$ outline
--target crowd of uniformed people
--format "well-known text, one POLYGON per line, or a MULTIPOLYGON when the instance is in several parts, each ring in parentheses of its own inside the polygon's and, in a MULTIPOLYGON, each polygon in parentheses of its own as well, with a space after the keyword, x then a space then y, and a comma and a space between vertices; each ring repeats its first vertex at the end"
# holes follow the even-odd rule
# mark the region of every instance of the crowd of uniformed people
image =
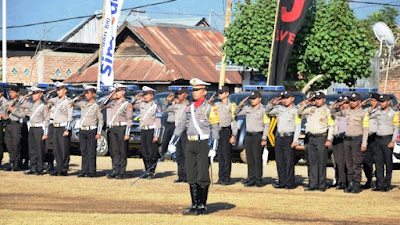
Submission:
POLYGON ((162 126, 161 121, 162 113, 168 113, 160 155, 172 154, 176 155, 178 177, 174 182, 188 182, 190 189, 192 205, 184 215, 197 215, 206 213, 206 204, 210 182, 209 165, 218 156, 218 179, 215 184, 224 185, 232 184, 231 177, 232 145, 236 143, 236 138, 238 131, 236 116, 246 116, 245 146, 248 170, 247 178, 242 181, 245 187, 255 186, 260 187, 265 185, 262 180, 263 164, 268 158, 266 148, 271 116, 278 118, 275 134, 275 158, 279 180, 272 184, 274 188, 296 189, 295 174, 295 149, 299 142, 302 120, 306 119, 306 157, 309 181, 304 191, 325 191, 328 187, 326 176, 328 157, 328 148, 333 148, 337 190, 343 189, 347 193, 358 193, 371 187, 373 191, 390 191, 393 165, 392 155, 400 124, 399 113, 390 107, 390 97, 384 94, 372 93, 368 99, 362 101, 360 95, 356 92, 340 96, 332 105, 326 105, 326 95, 320 91, 313 94, 298 105, 294 105, 294 96, 292 91, 283 91, 280 96, 271 100, 265 105, 261 104, 262 97, 260 92, 255 90, 237 105, 229 100, 229 88, 224 86, 217 91, 220 101, 214 102, 214 96, 206 100, 208 83, 195 78, 190 81, 193 97, 193 103, 187 100, 189 90, 186 86, 167 96, 166 100, 162 106, 158 106, 153 99, 156 90, 146 86, 131 100, 125 99, 125 84, 115 84, 108 96, 96 102, 96 86, 84 85, 84 93, 72 99, 67 97, 67 84, 55 82, 56 89, 45 94, 43 89, 32 86, 28 95, 19 94, 18 86, 9 86, 9 100, 2 97, 4 90, 0 89, 0 142, 1 160, 4 142, 9 153, 9 165, 3 168, 8 171, 19 171, 23 165, 21 157, 21 136, 23 132, 23 120, 27 125, 27 137, 29 149, 29 170, 23 173, 27 175, 43 175, 45 170, 52 176, 68 176, 70 155, 69 144, 72 125, 72 114, 74 106, 81 109, 81 115, 78 121, 80 149, 82 156, 82 167, 77 177, 96 177, 96 140, 100 138, 102 130, 107 130, 111 160, 112 172, 106 175, 109 179, 126 179, 127 151, 134 108, 140 110, 141 146, 145 172, 140 178, 154 179, 156 166, 159 161, 158 143, 162 126), (363 169, 365 173, 366 183, 361 185, 363 169), (106 111, 106 123, 104 123, 102 110, 106 111), (375 174, 377 184, 373 186, 372 179, 375 174), (54 157, 56 162, 56 168, 52 172, 54 157), (56 97, 52 97, 51 92, 57 92, 56 97))

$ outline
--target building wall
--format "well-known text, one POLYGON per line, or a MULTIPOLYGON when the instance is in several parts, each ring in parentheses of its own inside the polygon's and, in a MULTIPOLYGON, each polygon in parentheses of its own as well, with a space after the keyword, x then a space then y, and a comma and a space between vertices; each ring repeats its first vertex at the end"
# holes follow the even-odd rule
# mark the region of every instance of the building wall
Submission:
POLYGON ((9 54, 14 56, 8 58, 7 63, 7 83, 22 83, 25 85, 34 85, 42 82, 51 83, 57 80, 63 80, 75 73, 88 61, 92 54, 64 52, 55 52, 48 50, 42 50, 35 56, 31 57, 32 53, 23 55, 21 54, 9 54))
MULTIPOLYGON (((386 93, 390 93, 395 95, 398 101, 400 101, 400 66, 398 66, 391 69, 389 69, 389 71, 386 89, 386 93)), ((386 70, 382 71, 381 71, 380 75, 379 84, 379 92, 382 93, 384 92, 384 88, 386 76, 386 70)))

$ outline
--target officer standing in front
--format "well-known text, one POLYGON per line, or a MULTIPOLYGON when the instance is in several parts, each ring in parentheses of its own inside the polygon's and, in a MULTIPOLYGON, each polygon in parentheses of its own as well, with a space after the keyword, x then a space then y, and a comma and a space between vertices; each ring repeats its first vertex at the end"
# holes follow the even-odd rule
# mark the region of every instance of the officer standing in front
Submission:
POLYGON ((104 121, 103 116, 101 109, 95 100, 96 94, 96 87, 88 85, 83 85, 85 90, 84 94, 87 101, 82 101, 83 95, 81 95, 75 99, 75 105, 81 109, 81 116, 79 122, 80 131, 79 132, 79 136, 80 148, 82 156, 82 167, 81 171, 78 175, 78 177, 96 177, 96 154, 97 142, 96 140, 100 138, 104 121))
MULTIPOLYGON (((362 186, 363 189, 367 189, 371 188, 372 184, 373 172, 374 154, 376 146, 376 133, 378 129, 378 122, 376 118, 370 118, 369 121, 369 135, 368 140, 367 149, 364 153, 363 169, 366 177, 367 179, 366 183, 362 186)), ((365 109, 369 114, 373 114, 378 110, 380 110, 379 102, 378 102, 380 94, 376 93, 372 93, 370 98, 362 102, 362 107, 363 106, 369 102, 370 106, 366 109, 365 109)))
POLYGON ((340 112, 340 108, 338 108, 338 112, 334 114, 345 115, 347 127, 345 134, 344 143, 345 157, 347 172, 347 178, 348 184, 344 191, 346 193, 361 193, 361 187, 360 183, 362 178, 362 164, 364 157, 364 153, 367 149, 367 144, 369 125, 369 118, 368 113, 364 112, 361 108, 361 96, 357 93, 353 93, 349 96, 350 104, 350 109, 340 112))
POLYGON ((276 160, 279 182, 272 185, 276 188, 295 189, 295 168, 294 156, 295 152, 294 150, 298 143, 298 139, 300 134, 301 120, 297 113, 297 108, 294 104, 294 96, 292 91, 285 91, 281 93, 281 97, 272 100, 268 103, 266 112, 271 116, 276 116, 277 120, 277 132, 275 135, 275 160, 276 160))
POLYGON ((25 113, 21 111, 19 107, 21 102, 18 101, 24 98, 19 99, 19 87, 12 85, 10 88, 9 94, 11 99, 6 103, 6 107, 3 108, 2 114, 2 118, 5 122, 6 125, 4 138, 9 155, 10 159, 10 167, 5 170, 12 171, 16 171, 20 170, 20 165, 21 154, 20 150, 21 146, 20 147, 21 139, 21 130, 22 126, 20 122, 25 116, 25 113))
POLYGON ((24 174, 31 175, 35 174, 39 175, 43 175, 44 157, 44 142, 48 137, 48 129, 49 119, 47 106, 41 101, 43 90, 34 86, 31 89, 32 93, 31 96, 33 102, 26 102, 21 105, 21 108, 26 109, 29 117, 29 121, 27 122, 28 130, 29 155, 30 163, 30 170, 24 174))
POLYGON ((228 100, 229 94, 229 88, 226 86, 222 86, 218 91, 218 98, 222 101, 214 103, 218 108, 220 118, 219 129, 219 142, 217 154, 218 154, 219 174, 218 172, 219 178, 217 184, 227 185, 231 185, 231 172, 232 158, 231 154, 232 150, 232 144, 236 143, 237 128, 237 124, 234 113, 236 109, 236 104, 228 100))
POLYGON ((189 81, 193 88, 193 98, 194 102, 186 108, 180 122, 177 126, 168 148, 168 152, 172 153, 176 151, 176 145, 180 138, 180 137, 184 130, 187 130, 186 159, 185 163, 186 165, 187 179, 190 186, 190 190, 192 202, 192 206, 182 214, 187 215, 196 215, 205 214, 207 211, 206 204, 210 182, 208 167, 215 156, 219 138, 218 125, 219 121, 218 108, 209 104, 205 98, 207 92, 206 87, 210 84, 195 78, 189 81), (212 144, 211 149, 208 147, 209 139, 212 139, 212 144))
POLYGON ((135 99, 133 107, 136 109, 140 109, 140 113, 141 119, 139 124, 141 128, 141 146, 143 158, 145 168, 145 172, 150 169, 150 171, 144 176, 150 179, 155 179, 155 173, 156 165, 158 158, 158 139, 160 135, 161 121, 162 114, 159 106, 153 100, 155 90, 149 87, 145 86, 142 88, 143 92, 135 97, 135 99))
POLYGON ((304 108, 310 103, 310 99, 300 103, 298 109, 298 113, 307 118, 306 132, 308 136, 308 154, 310 165, 310 186, 304 190, 306 191, 313 191, 318 190, 323 192, 326 191, 327 186, 326 179, 326 171, 328 155, 327 149, 331 144, 333 137, 333 131, 335 124, 335 122, 331 115, 330 110, 325 104, 326 98, 324 92, 316 92, 314 99, 315 105, 307 108, 304 108))
POLYGON ((262 162, 263 146, 267 145, 267 137, 269 130, 269 125, 270 121, 268 116, 266 114, 266 109, 261 103, 262 98, 260 91, 253 91, 249 96, 242 100, 238 106, 235 111, 235 116, 242 116, 246 115, 246 129, 245 144, 247 162, 248 170, 248 177, 243 182, 245 187, 248 187, 256 185, 258 187, 263 187, 262 178, 263 167, 262 162), (250 97, 251 105, 244 106, 244 105, 250 97))
POLYGON ((111 150, 113 170, 110 174, 107 174, 107 178, 112 179, 114 178, 119 179, 124 179, 125 177, 127 162, 127 153, 132 123, 133 108, 131 103, 125 99, 125 91, 127 86, 118 83, 114 85, 116 91, 112 91, 111 94, 100 103, 100 108, 105 109, 103 108, 109 109, 107 116, 107 125, 109 132, 108 131, 109 138, 109 142, 112 147, 111 150))
MULTIPOLYGON (((4 121, 0 116, 0 170, 2 166, 3 153, 4 151, 4 121)), ((0 114, 3 110, 4 112, 4 107, 6 107, 7 99, 3 96, 4 92, 4 90, 1 86, 0 89, 0 114)))
POLYGON ((381 109, 371 114, 370 117, 372 119, 376 118, 378 122, 378 129, 376 134, 377 141, 375 150, 374 155, 374 159, 376 166, 376 186, 371 190, 376 191, 381 191, 386 192, 390 190, 391 181, 392 177, 393 163, 393 150, 395 141, 398 134, 399 124, 399 112, 394 111, 390 106, 390 97, 385 94, 379 96, 379 102, 381 109), (386 169, 386 176, 384 173, 384 165, 386 169))
POLYGON ((68 176, 69 163, 70 159, 70 152, 69 145, 71 125, 73 109, 72 104, 73 106, 72 100, 66 96, 67 90, 67 85, 61 82, 56 82, 55 84, 57 92, 57 97, 52 98, 47 100, 48 103, 53 104, 52 109, 53 127, 53 147, 54 153, 56 160, 57 168, 56 172, 50 175, 57 176, 68 176))

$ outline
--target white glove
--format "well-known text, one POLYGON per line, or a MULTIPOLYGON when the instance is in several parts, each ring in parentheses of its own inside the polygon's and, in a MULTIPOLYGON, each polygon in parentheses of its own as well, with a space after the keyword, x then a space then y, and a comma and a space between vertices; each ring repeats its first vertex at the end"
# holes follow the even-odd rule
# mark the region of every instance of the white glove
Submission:
POLYGON ((213 162, 216 155, 216 151, 211 149, 210 148, 208 155, 209 158, 210 156, 210 161, 213 162))
POLYGON ((168 147, 167 155, 168 154, 170 155, 176 152, 176 146, 171 144, 169 144, 168 147))
POLYGON ((269 152, 267 148, 268 147, 264 147, 263 154, 262 155, 263 165, 267 165, 268 161, 268 156, 269 152))

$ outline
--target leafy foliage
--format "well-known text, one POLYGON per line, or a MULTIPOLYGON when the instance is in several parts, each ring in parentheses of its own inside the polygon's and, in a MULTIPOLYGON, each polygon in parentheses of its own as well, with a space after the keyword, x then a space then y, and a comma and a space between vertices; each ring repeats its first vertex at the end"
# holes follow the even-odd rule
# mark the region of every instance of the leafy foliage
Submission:
POLYGON ((244 65, 253 68, 259 69, 263 74, 267 74, 272 39, 272 35, 275 18, 275 13, 277 5, 275 0, 256 0, 254 1, 246 1, 245 3, 237 4, 233 14, 235 18, 233 22, 225 32, 227 39, 223 47, 227 59, 238 65, 244 65))
POLYGON ((332 82, 344 83, 350 86, 354 84, 357 79, 364 77, 369 77, 371 73, 370 62, 374 55, 374 41, 368 27, 363 23, 355 18, 353 11, 349 9, 348 1, 342 0, 316 0, 316 4, 314 8, 314 20, 312 29, 306 35, 302 44, 305 47, 304 54, 300 55, 297 65, 297 69, 301 72, 306 75, 304 80, 297 82, 297 86, 304 86, 310 79, 319 74, 323 74, 323 77, 313 84, 313 88, 326 88, 330 86, 332 82))

